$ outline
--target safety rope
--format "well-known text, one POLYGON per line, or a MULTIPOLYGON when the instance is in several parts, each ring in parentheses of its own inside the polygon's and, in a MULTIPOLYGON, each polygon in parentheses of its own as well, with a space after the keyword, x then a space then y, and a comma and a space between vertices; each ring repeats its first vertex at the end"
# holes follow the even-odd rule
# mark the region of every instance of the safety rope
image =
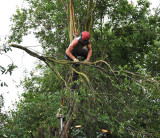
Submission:
POLYGON ((66 138, 68 138, 68 136, 66 126, 64 122, 65 134, 66 132, 66 138))

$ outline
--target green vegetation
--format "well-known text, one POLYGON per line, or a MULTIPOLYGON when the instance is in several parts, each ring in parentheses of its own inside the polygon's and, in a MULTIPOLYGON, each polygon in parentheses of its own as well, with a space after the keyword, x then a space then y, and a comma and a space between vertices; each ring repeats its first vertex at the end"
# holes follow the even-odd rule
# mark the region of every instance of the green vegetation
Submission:
MULTIPOLYGON (((13 24, 11 30, 12 31, 9 42, 21 43, 23 36, 32 32, 39 41, 43 49, 43 57, 38 57, 40 61, 34 71, 30 72, 30 77, 26 77, 21 83, 24 88, 24 92, 21 96, 20 100, 16 105, 16 110, 9 111, 10 116, 0 114, 0 133, 3 137, 16 138, 43 137, 47 138, 52 137, 58 137, 60 130, 59 121, 56 117, 57 111, 63 103, 61 112, 64 116, 65 124, 63 131, 60 133, 60 137, 76 137, 96 138, 104 137, 120 137, 124 138, 137 137, 159 137, 160 133, 160 76, 159 72, 160 68, 160 21, 159 10, 152 16, 149 10, 150 3, 146 0, 139 0, 137 5, 130 4, 125 0, 74 0, 76 1, 68 0, 26 0, 28 3, 28 8, 24 9, 17 9, 17 13, 12 18, 13 24), (80 68, 78 69, 70 65, 71 63, 64 60, 65 50, 73 38, 72 34, 76 31, 80 32, 87 29, 91 34, 91 41, 93 49, 93 54, 90 63, 86 64, 80 63, 80 68), (77 81, 71 83, 69 69, 79 72, 79 76, 77 81), (76 83, 76 89, 72 91, 71 87, 76 83), (76 128, 75 125, 81 125, 81 128, 76 128), (102 128, 109 132, 102 132, 102 128), (37 76, 36 72, 40 72, 37 76)), ((0 65, 2 74, 4 70, 0 65)), ((38 56, 32 53, 32 56, 38 56)))

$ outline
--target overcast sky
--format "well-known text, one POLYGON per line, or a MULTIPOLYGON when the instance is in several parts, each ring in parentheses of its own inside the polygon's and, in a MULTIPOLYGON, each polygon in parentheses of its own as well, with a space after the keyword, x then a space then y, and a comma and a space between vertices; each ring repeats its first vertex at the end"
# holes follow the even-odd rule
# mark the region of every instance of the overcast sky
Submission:
MULTIPOLYGON (((21 50, 15 49, 13 49, 13 51, 6 54, 9 56, 4 55, 0 53, 0 65, 6 66, 13 61, 18 67, 19 68, 14 71, 12 76, 8 75, 1 75, 0 73, 0 80, 7 82, 8 86, 9 87, 4 88, 0 87, 0 94, 4 94, 3 95, 5 99, 5 108, 2 110, 6 110, 10 109, 8 107, 9 105, 12 109, 12 103, 14 103, 17 99, 18 101, 18 95, 22 93, 23 91, 23 89, 21 87, 17 88, 16 85, 19 85, 20 79, 22 79, 25 77, 24 76, 28 75, 34 66, 34 63, 38 60, 30 56, 21 50)), ((10 17, 15 13, 17 5, 20 8, 25 6, 24 0, 1 0, 0 5, 0 15, 1 19, 0 26, 0 45, 4 42, 4 38, 9 34, 11 22, 10 21, 10 17)), ((34 46, 38 45, 38 43, 34 38, 33 40, 33 36, 27 36, 29 37, 25 37, 23 43, 22 41, 21 45, 26 46, 34 46)), ((148 0, 153 3, 152 4, 151 8, 155 8, 160 5, 160 0, 148 0)), ((136 0, 132 0, 134 3, 135 4, 136 4, 136 0)), ((38 50, 37 48, 34 50, 38 50)), ((127 0, 130 1, 132 1, 131 0, 127 0)))
MULTIPOLYGON (((12 109, 13 108, 12 103, 14 103, 17 99, 18 101, 18 95, 22 93, 23 91, 22 87, 17 88, 17 84, 18 86, 20 82, 20 80, 24 78, 24 76, 27 76, 34 66, 34 64, 37 60, 37 59, 33 57, 28 55, 28 54, 21 50, 12 48, 12 52, 8 52, 7 55, 3 54, 0 53, 0 65, 4 66, 5 67, 13 62, 15 62, 13 63, 19 67, 12 72, 14 73, 10 76, 9 74, 5 75, 1 75, 0 73, 0 80, 7 83, 8 85, 8 87, 0 87, 0 94, 3 94, 5 102, 5 108, 3 108, 3 110, 7 110, 9 109, 8 107, 9 105, 12 109)), ((0 46, 5 40, 5 36, 7 39, 7 36, 10 32, 10 27, 11 23, 10 18, 15 12, 17 7, 24 7, 25 5, 24 0, 1 0, 0 5, 0 15, 1 19, 0 26, 0 46)), ((21 44, 21 45, 26 46, 34 46, 39 45, 35 38, 34 40, 32 36, 31 35, 27 37, 24 37, 24 41, 21 44)), ((38 50, 36 46, 34 49, 39 51, 39 48, 38 50)))

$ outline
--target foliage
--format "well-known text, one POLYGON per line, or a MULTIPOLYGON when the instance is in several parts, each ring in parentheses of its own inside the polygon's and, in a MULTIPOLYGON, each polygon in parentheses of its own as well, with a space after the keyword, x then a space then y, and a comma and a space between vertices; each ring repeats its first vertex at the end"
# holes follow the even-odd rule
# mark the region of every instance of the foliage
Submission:
MULTIPOLYGON (((12 116, 13 120, 11 120, 10 124, 4 126, 8 128, 12 131, 8 132, 8 136, 17 137, 25 137, 30 135, 29 131, 36 131, 37 129, 38 128, 43 126, 47 129, 52 126, 57 126, 58 122, 59 121, 55 118, 57 109, 60 103, 59 103, 61 99, 61 90, 56 87, 57 88, 53 87, 57 85, 53 82, 54 78, 53 73, 49 71, 45 71, 44 74, 40 74, 40 76, 34 75, 36 73, 31 72, 32 77, 26 78, 25 79, 22 83, 25 89, 25 91, 22 95, 22 97, 19 103, 17 103, 17 109, 11 111, 12 116), (22 132, 24 133, 20 133, 20 131, 22 132), (35 83, 32 82, 34 81, 35 83)), ((34 134, 37 135, 39 134, 34 134)))
POLYGON ((58 60, 58 62, 46 62, 49 66, 39 63, 36 69, 30 73, 30 77, 23 80, 21 84, 25 90, 21 97, 16 110, 11 111, 11 117, 7 120, 5 126, 8 137, 29 137, 31 133, 35 136, 39 136, 39 128, 44 128, 44 133, 46 137, 51 136, 48 129, 53 127, 55 131, 59 130, 59 120, 56 118, 57 110, 63 104, 61 112, 64 116, 65 121, 73 120, 68 131, 69 137, 76 137, 80 136, 87 137, 143 137, 159 137, 159 129, 160 119, 159 115, 160 107, 159 87, 160 83, 159 73, 160 65, 159 55, 160 45, 159 46, 160 29, 159 24, 160 18, 157 12, 152 16, 149 11, 149 2, 145 0, 139 0, 137 5, 130 4, 125 0, 118 1, 108 0, 86 1, 82 0, 73 2, 75 19, 75 25, 81 32, 85 28, 92 32, 92 42, 93 51, 92 62, 87 64, 80 63, 79 68, 64 61, 64 56, 65 50, 69 43, 70 26, 69 6, 70 2, 64 0, 60 1, 56 0, 52 1, 48 0, 27 0, 29 7, 28 9, 17 9, 17 14, 13 15, 12 19, 14 22, 11 30, 12 34, 10 38, 10 42, 16 42, 21 43, 22 37, 32 31, 42 44, 44 55, 51 58, 58 60), (70 81, 70 73, 75 69, 79 75, 78 79, 74 82, 70 81), (83 126, 78 129, 74 127, 79 124, 83 126), (102 132, 102 129, 106 129, 108 133, 102 132), (106 16, 109 19, 104 23, 106 16), (72 88, 76 85, 76 89, 72 88))
MULTIPOLYGON (((11 48, 9 46, 5 46, 8 45, 7 41, 6 43, 5 43, 1 46, 0 53, 1 56, 6 56, 11 59, 12 63, 9 64, 9 62, 7 66, 1 65, 0 66, 0 71, 1 75, 7 74, 8 72, 11 76, 13 71, 16 67, 17 69, 17 67, 12 60, 7 54, 7 52, 11 51, 11 48)), ((0 80, 0 87, 7 86, 8 86, 5 81, 4 83, 3 80, 0 80)))

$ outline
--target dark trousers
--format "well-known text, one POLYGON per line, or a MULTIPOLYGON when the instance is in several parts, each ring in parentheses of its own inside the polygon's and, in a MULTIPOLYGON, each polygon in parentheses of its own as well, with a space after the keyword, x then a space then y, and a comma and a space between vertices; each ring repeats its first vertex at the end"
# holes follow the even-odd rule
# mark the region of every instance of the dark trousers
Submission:
MULTIPOLYGON (((85 48, 82 48, 81 50, 75 53, 71 51, 72 55, 75 56, 76 59, 78 56, 84 57, 82 58, 87 58, 88 52, 89 51, 85 48)), ((72 60, 67 54, 65 57, 66 60, 71 60, 72 62, 72 60)))
MULTIPOLYGON (((71 52, 73 55, 73 57, 74 55, 76 59, 78 56, 84 57, 82 58, 86 59, 88 54, 88 50, 84 48, 83 48, 78 52, 77 53, 71 52)), ((72 82, 76 81, 78 78, 78 74, 77 73, 73 71, 72 78, 72 82)), ((74 67, 78 72, 79 70, 79 64, 78 63, 74 65, 74 67)), ((72 85, 72 89, 77 89, 78 87, 75 83, 72 85)), ((72 62, 72 60, 67 54, 65 57, 66 60, 71 60, 72 62)))

